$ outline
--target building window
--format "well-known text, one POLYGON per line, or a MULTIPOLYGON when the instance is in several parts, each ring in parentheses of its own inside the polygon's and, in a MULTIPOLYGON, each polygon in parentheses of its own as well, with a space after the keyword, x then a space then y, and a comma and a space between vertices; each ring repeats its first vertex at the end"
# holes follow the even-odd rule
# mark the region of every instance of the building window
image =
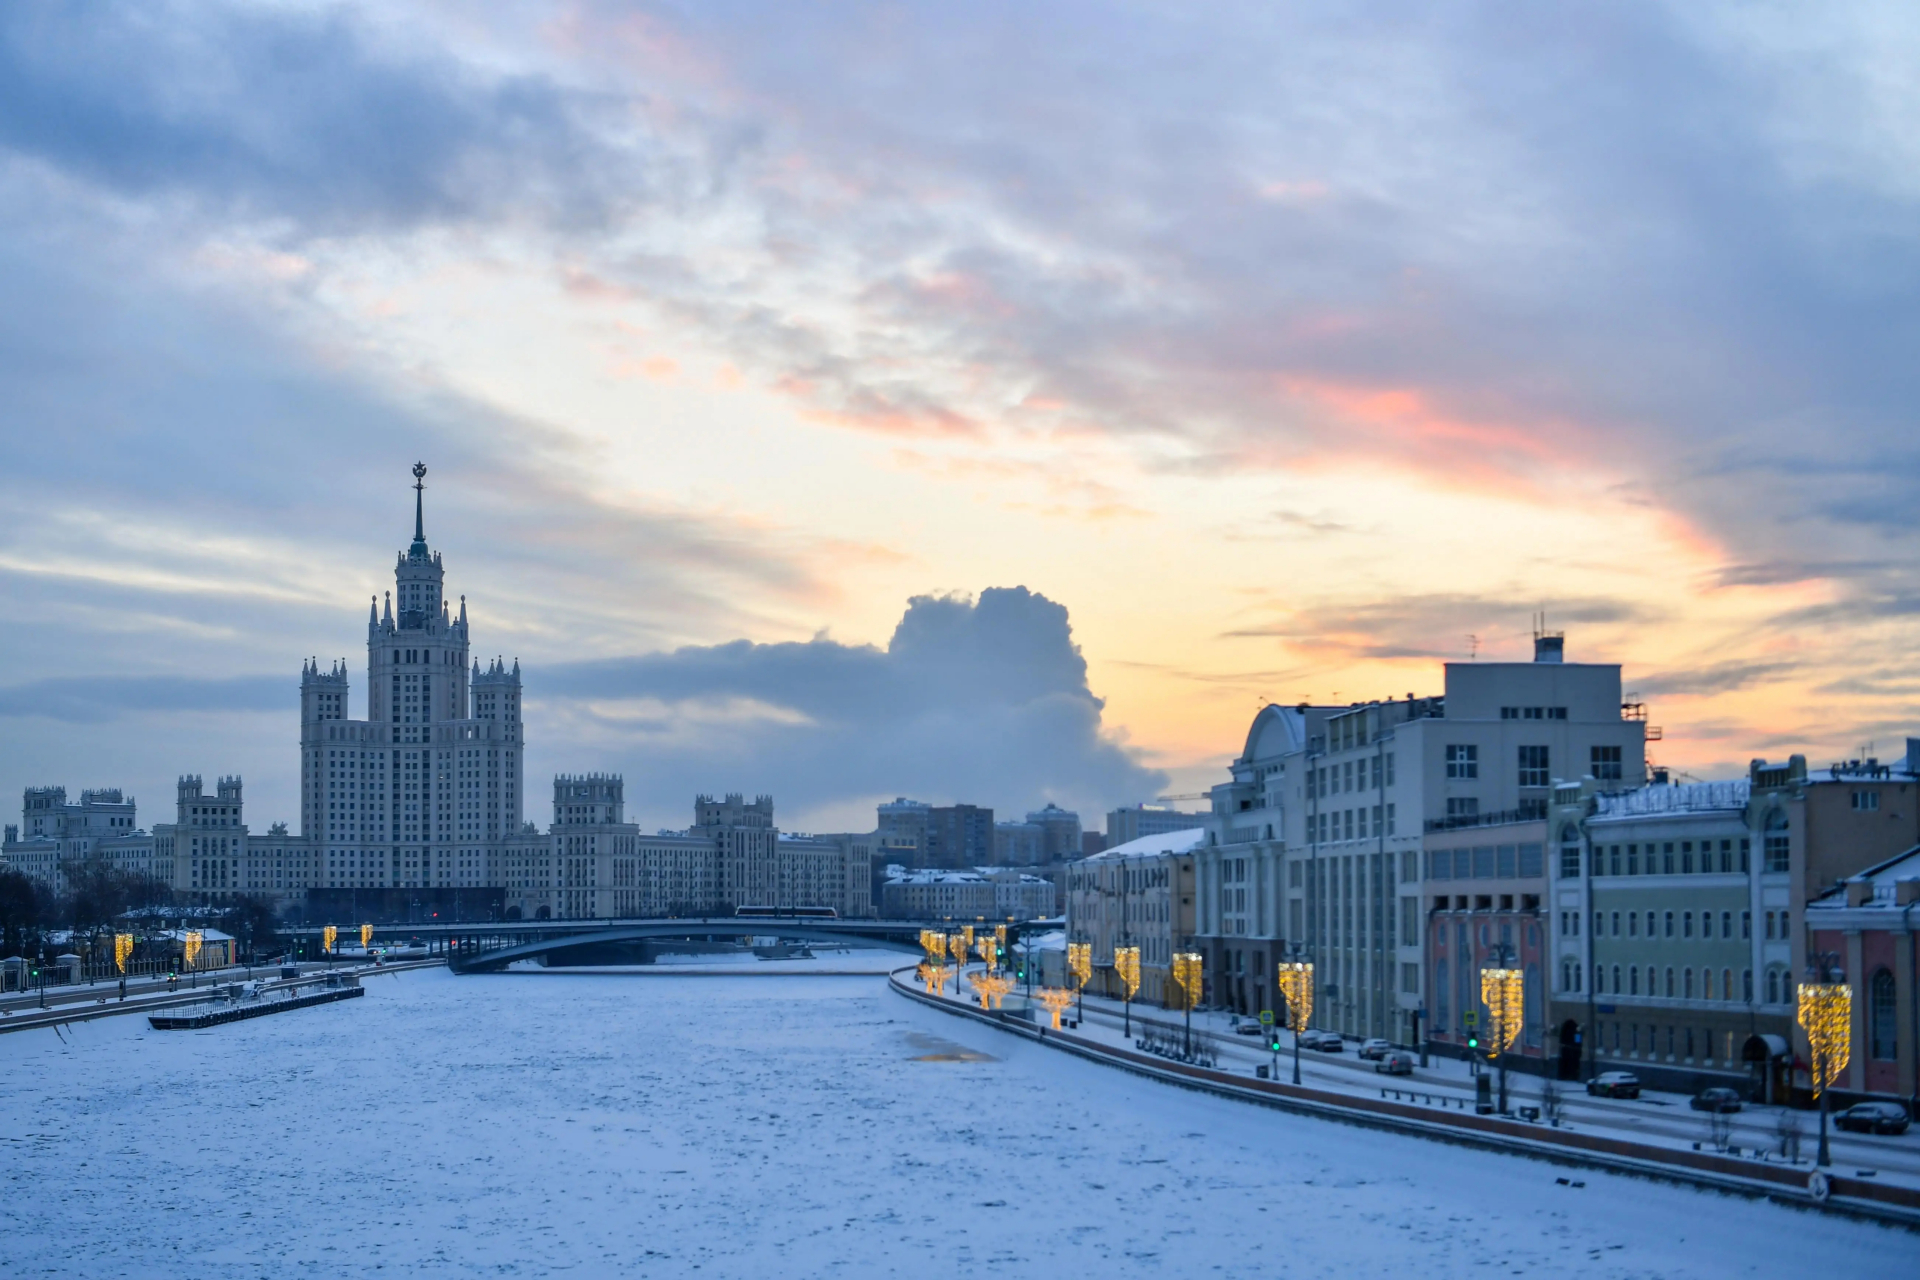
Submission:
POLYGON ((1467 818, 1477 816, 1478 812, 1478 802, 1476 797, 1449 797, 1447 801, 1447 817, 1452 818, 1467 818))
POLYGON ((1896 993, 1895 979, 1889 970, 1882 968, 1874 973, 1869 985, 1868 1000, 1870 1057, 1876 1060, 1893 1061, 1897 1058, 1896 993))
POLYGON ((1851 793, 1851 807, 1856 811, 1868 812, 1877 811, 1879 807, 1879 794, 1877 790, 1856 790, 1851 793))
POLYGON ((1562 833, 1559 873, 1562 878, 1577 879, 1581 873, 1581 848, 1577 830, 1569 825, 1562 833))
POLYGON ((1445 748, 1446 777, 1457 779, 1469 779, 1478 777, 1478 768, 1477 745, 1469 744, 1449 744, 1445 748))
POLYGON ((1518 747, 1518 785, 1522 787, 1547 787, 1550 783, 1549 747, 1544 745, 1533 746, 1523 745, 1518 747))
POLYGON ((1777 810, 1768 817, 1763 844, 1764 856, 1763 871, 1770 873, 1788 871, 1790 864, 1790 844, 1788 823, 1784 814, 1777 810))
POLYGON ((1745 969, 1743 973, 1743 1000, 1748 1003, 1752 1003, 1754 996, 1753 974, 1751 969, 1745 969))
POLYGON ((1590 753, 1590 764, 1591 776, 1597 781, 1618 781, 1622 779, 1622 748, 1618 746, 1593 746, 1590 753))

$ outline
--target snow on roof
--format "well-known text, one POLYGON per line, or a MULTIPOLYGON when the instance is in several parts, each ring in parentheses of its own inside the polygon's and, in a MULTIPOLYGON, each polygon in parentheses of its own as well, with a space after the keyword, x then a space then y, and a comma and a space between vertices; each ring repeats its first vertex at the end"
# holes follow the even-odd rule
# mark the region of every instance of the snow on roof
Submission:
POLYGON ((991 883, 986 876, 970 871, 923 868, 905 872, 900 875, 889 875, 885 883, 893 885, 981 884, 991 883))
POLYGON ((1896 883, 1920 878, 1920 845, 1848 877, 1813 901, 1808 903, 1807 909, 1834 910, 1848 907, 1847 886, 1865 884, 1873 886, 1871 901, 1863 905, 1886 906, 1894 904, 1896 883))
POLYGON ((1745 779, 1677 784, 1653 784, 1625 792, 1595 795, 1595 817, 1599 819, 1616 819, 1674 813, 1742 810, 1748 805, 1751 784, 1745 779))
POLYGON ((1157 856, 1165 856, 1191 853, 1204 843, 1205 829, 1200 826, 1173 832, 1139 837, 1081 860, 1086 862, 1157 856))

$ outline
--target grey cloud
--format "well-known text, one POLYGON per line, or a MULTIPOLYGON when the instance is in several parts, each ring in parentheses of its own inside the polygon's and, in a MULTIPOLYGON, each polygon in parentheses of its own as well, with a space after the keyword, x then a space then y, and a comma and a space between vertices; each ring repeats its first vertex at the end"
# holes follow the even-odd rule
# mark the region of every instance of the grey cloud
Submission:
POLYGON ((99 723, 162 712, 216 713, 290 711, 290 726, 297 725, 299 699, 297 674, 274 676, 194 677, 171 675, 74 677, 49 678, 0 688, 0 717, 42 717, 77 723, 99 723))
MULTIPOLYGON (((532 205, 547 217, 581 218, 601 205, 600 177, 612 160, 602 132, 584 126, 592 104, 540 77, 483 75, 438 52, 404 54, 378 45, 364 25, 344 12, 200 5, 51 4, 0 9, 0 146, 131 196, 171 195, 214 204, 239 217, 292 218, 302 233, 423 221, 461 220, 532 205)), ((631 187, 645 170, 630 162, 621 179, 631 187)))
POLYGON ((1633 692, 1649 696, 1673 695, 1710 696, 1772 681, 1798 671, 1802 665, 1796 662, 1748 662, 1737 661, 1716 664, 1692 670, 1670 670, 1634 676, 1627 682, 1633 692))
MULTIPOLYGON (((1274 638, 1307 648, 1330 647, 1351 658, 1384 659, 1422 656, 1465 661, 1472 649, 1470 635, 1480 638, 1479 656, 1494 660, 1528 658, 1529 633, 1518 626, 1513 599, 1444 592, 1420 596, 1409 596, 1358 605, 1310 608, 1293 612, 1272 622, 1223 632, 1225 638, 1274 638)), ((1550 626, 1615 624, 1647 616, 1643 607, 1622 600, 1578 599, 1545 601, 1550 626)), ((1577 661, 1577 636, 1568 655, 1577 661)))
POLYGON ((555 667, 527 676, 531 715, 546 711, 587 736, 573 767, 590 767, 590 757, 626 769, 630 808, 683 822, 686 801, 695 790, 765 790, 801 812, 848 813, 884 793, 967 800, 1021 811, 1049 797, 1099 808, 1150 796, 1166 786, 1166 775, 1145 765, 1101 728, 1102 702, 1088 690, 1085 661, 1073 644, 1065 608, 1024 588, 994 588, 973 601, 952 597, 916 597, 884 649, 826 640, 783 644, 736 643, 555 667), (631 716, 622 700, 643 700, 650 710, 631 716))

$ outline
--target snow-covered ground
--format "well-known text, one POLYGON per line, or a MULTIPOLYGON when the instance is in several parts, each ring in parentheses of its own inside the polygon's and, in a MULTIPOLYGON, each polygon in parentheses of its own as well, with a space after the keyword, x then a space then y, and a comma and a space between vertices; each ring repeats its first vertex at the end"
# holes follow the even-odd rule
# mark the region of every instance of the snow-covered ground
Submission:
POLYGON ((1909 1233, 1655 1183, 1591 1173, 1576 1190, 1548 1165, 1306 1119, 1156 1084, 897 998, 876 977, 712 977, 634 981, 591 973, 458 977, 432 969, 368 978, 366 999, 191 1033, 155 1033, 131 1016, 0 1038, 0 1146, 7 1166, 0 1274, 68 1276, 442 1275, 893 1276, 985 1269, 1000 1276, 1433 1276, 1554 1273, 1581 1276, 1910 1276, 1920 1249, 1909 1233))

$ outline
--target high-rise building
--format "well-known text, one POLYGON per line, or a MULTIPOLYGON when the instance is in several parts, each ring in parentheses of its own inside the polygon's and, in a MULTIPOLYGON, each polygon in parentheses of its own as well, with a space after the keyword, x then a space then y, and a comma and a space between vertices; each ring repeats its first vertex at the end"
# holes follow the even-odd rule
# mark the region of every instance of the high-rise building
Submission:
POLYGON ((1204 826, 1208 815, 1204 812, 1187 812, 1143 803, 1110 810, 1106 817, 1105 848, 1113 848, 1148 836, 1161 835, 1204 826))
POLYGON ((412 543, 397 558, 394 590, 370 606, 367 637, 367 717, 349 718, 349 676, 344 662, 323 671, 311 660, 302 672, 302 833, 316 848, 317 888, 471 888, 487 885, 504 842, 521 836, 524 762, 519 666, 496 659, 484 668, 471 658, 466 601, 454 613, 445 594, 443 562, 424 539, 424 465, 415 465, 416 525, 412 543))

